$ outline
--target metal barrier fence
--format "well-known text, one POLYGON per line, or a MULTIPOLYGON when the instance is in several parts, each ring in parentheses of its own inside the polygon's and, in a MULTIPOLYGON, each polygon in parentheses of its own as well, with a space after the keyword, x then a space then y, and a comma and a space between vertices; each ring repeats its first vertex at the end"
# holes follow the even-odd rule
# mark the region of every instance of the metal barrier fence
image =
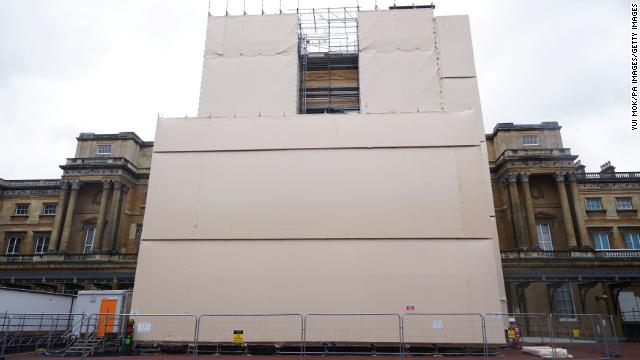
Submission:
MULTIPOLYGON (((408 313, 402 316, 403 326, 403 345, 406 352, 412 354, 457 355, 464 354, 481 355, 487 353, 487 333, 484 327, 484 320, 482 314, 440 314, 408 313)), ((494 339, 494 333, 489 338, 494 339)), ((497 334, 502 336, 501 332, 497 334)))
POLYGON ((80 320, 85 318, 85 314, 55 313, 25 314, 12 314, 7 312, 0 315, 0 356, 4 356, 7 348, 15 351, 26 350, 34 350, 42 347, 46 352, 55 352, 64 348, 76 339, 79 331, 80 320))
POLYGON ((113 353, 131 351, 135 348, 138 352, 165 352, 190 354, 195 358, 200 354, 281 354, 318 355, 346 354, 361 355, 458 355, 463 354, 488 356, 497 354, 504 347, 548 346, 549 358, 562 358, 567 351, 577 359, 607 359, 620 354, 613 317, 609 315, 591 314, 484 314, 472 313, 341 314, 209 314, 203 315, 179 314, 12 314, 0 314, 0 357, 7 351, 43 349, 48 353, 69 353, 86 357, 98 353, 113 353), (128 336, 127 327, 132 329, 132 335, 128 336))
POLYGON ((235 315, 217 314, 200 315, 197 333, 198 353, 213 353, 217 355, 231 353, 253 354, 286 353, 303 353, 304 334, 303 327, 304 317, 300 314, 239 314, 235 315), (274 344, 274 347, 265 347, 260 345, 274 344))
POLYGON ((304 319, 304 354, 369 354, 404 355, 402 344, 402 317, 398 314, 307 314, 304 319))

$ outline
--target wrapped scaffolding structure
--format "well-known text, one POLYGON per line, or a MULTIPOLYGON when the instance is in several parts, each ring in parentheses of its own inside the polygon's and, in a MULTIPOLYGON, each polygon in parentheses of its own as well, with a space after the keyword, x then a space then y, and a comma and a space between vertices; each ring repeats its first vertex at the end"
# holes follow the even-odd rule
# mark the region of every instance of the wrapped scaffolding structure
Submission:
POLYGON ((322 113, 360 111, 359 98, 358 55, 359 50, 358 33, 358 7, 343 7, 341 8, 311 9, 298 9, 299 27, 299 68, 300 74, 299 113, 322 113))

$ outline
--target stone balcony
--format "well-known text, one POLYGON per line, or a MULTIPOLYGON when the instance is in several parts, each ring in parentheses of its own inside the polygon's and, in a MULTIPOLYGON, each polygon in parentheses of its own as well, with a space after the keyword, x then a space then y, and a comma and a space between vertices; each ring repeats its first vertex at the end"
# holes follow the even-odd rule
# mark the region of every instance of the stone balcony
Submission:
POLYGON ((84 169, 114 168, 124 169, 129 172, 137 176, 144 175, 148 176, 150 172, 150 168, 142 168, 138 167, 128 159, 123 157, 92 157, 88 158, 68 158, 65 165, 60 166, 63 170, 84 169))
POLYGON ((607 250, 545 251, 501 251, 501 257, 503 266, 546 266, 550 265, 555 266, 627 266, 632 265, 635 263, 640 265, 640 250, 619 249, 607 250))
POLYGON ((41 255, 4 255, 0 256, 0 263, 20 265, 21 264, 26 267, 37 264, 54 263, 82 263, 86 264, 107 263, 120 263, 135 264, 137 261, 138 254, 45 254, 41 255))
POLYGON ((547 159, 551 158, 570 159, 575 159, 578 157, 571 154, 570 148, 551 148, 547 149, 541 148, 528 148, 526 149, 506 149, 499 155, 495 161, 496 164, 500 164, 506 161, 516 159, 520 160, 537 159, 547 159))

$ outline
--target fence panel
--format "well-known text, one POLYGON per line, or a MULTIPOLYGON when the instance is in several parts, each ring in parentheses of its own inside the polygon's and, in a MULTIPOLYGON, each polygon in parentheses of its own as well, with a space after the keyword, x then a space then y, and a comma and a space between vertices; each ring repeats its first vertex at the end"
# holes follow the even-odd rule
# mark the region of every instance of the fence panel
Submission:
POLYGON ((262 354, 275 352, 280 353, 302 353, 304 339, 303 332, 303 316, 299 314, 238 314, 234 315, 220 314, 209 314, 200 316, 198 330, 198 348, 200 353, 251 353, 262 354))
POLYGON ((401 316, 397 314, 310 314, 305 317, 305 354, 403 354, 401 321, 401 316))
POLYGON ((559 314, 550 314, 549 318, 552 346, 559 357, 565 348, 575 359, 609 359, 611 356, 610 344, 607 336, 607 332, 611 331, 607 320, 599 314, 573 314, 569 315, 559 314))
POLYGON ((447 354, 451 355, 460 354, 472 354, 479 355, 485 352, 485 346, 486 335, 483 328, 483 318, 481 314, 440 314, 418 313, 407 313, 402 316, 404 348, 409 354, 447 354))
POLYGON ((73 327, 73 320, 74 316, 82 316, 82 314, 71 314, 67 313, 63 314, 50 313, 30 314, 14 314, 6 313, 0 315, 0 322, 1 326, 0 337, 1 353, 40 349, 44 349, 49 352, 65 347, 74 339, 71 330, 73 327))

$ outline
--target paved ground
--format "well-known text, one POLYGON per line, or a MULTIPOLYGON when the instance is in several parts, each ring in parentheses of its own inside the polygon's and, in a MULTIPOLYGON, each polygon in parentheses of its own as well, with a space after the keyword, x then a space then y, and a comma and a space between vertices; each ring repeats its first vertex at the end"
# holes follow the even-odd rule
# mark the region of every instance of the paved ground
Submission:
MULTIPOLYGON (((280 355, 262 356, 254 355, 250 356, 242 355, 199 355, 198 359, 215 360, 242 360, 248 358, 251 360, 294 360, 300 358, 296 355, 280 355)), ((392 360, 399 359, 399 356, 349 356, 345 355, 339 356, 330 356, 308 355, 307 358, 314 360, 392 360)), ((602 353, 596 352, 594 346, 588 346, 584 347, 576 346, 568 352, 574 356, 574 359, 594 359, 601 358, 602 353)), ((533 360, 538 358, 531 355, 521 353, 519 349, 502 349, 498 355, 490 357, 494 359, 533 360)), ((621 359, 640 359, 640 343, 620 343, 620 349, 622 354, 621 359)), ((190 355, 143 355, 134 357, 143 360, 152 357, 158 360, 189 360, 193 357, 190 355)), ((47 357, 34 353, 23 353, 21 354, 14 354, 5 356, 7 360, 42 360, 47 357)), ((482 358, 481 356, 452 356, 448 358, 459 360, 478 360, 482 358)), ((99 357, 100 360, 123 360, 123 356, 112 356, 110 357, 99 357)), ((407 356, 416 360, 435 357, 430 355, 414 356, 407 356)), ((436 357, 443 358, 441 355, 436 357)))

